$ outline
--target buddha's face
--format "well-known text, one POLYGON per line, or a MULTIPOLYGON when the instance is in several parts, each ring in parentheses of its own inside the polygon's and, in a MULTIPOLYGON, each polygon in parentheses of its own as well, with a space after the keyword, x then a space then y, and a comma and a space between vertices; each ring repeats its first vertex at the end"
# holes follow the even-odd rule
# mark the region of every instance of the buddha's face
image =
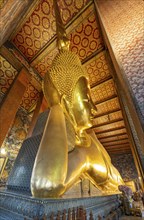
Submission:
POLYGON ((94 116, 96 113, 96 109, 91 99, 90 94, 90 88, 89 90, 87 79, 83 77, 81 77, 78 81, 75 88, 73 104, 73 109, 72 107, 74 117, 77 124, 78 131, 79 130, 84 130, 91 127, 92 125, 92 120, 94 116))

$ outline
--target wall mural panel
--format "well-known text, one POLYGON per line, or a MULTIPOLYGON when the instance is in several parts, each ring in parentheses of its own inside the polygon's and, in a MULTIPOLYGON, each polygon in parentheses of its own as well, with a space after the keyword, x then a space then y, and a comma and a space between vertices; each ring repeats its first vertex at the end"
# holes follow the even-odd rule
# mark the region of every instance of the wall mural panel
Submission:
POLYGON ((136 169, 133 158, 132 154, 120 154, 122 155, 117 155, 114 157, 112 157, 112 162, 114 166, 118 169, 121 174, 122 177, 124 181, 130 181, 135 179, 138 178, 137 170, 136 169), (125 169, 122 168, 126 167, 125 168, 125 169))
POLYGON ((14 121, 12 126, 11 127, 3 144, 2 147, 5 147, 9 153, 11 158, 12 157, 15 158, 23 141, 26 137, 30 123, 31 119, 31 115, 30 117, 27 112, 21 109, 19 109, 17 113, 14 121))
POLYGON ((122 128, 117 129, 119 130, 114 131, 110 131, 105 133, 99 134, 97 134, 98 139, 99 138, 103 138, 112 136, 117 135, 126 134, 126 132, 127 132, 125 128, 120 129, 122 128))
POLYGON ((29 114, 25 111, 21 109, 19 109, 16 115, 14 122, 7 135, 3 143, 2 148, 6 149, 8 160, 5 167, 0 183, 0 185, 4 185, 6 182, 9 174, 12 168, 16 157, 23 142, 26 137, 30 124, 32 116, 28 115, 29 114))

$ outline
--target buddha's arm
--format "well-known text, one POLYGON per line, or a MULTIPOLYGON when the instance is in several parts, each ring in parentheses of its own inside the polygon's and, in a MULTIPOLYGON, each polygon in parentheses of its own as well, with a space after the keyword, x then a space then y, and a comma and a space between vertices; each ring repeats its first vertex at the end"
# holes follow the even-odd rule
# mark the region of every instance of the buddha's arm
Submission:
POLYGON ((66 189, 70 187, 74 183, 76 183, 79 177, 84 173, 88 176, 91 181, 97 186, 103 184, 105 184, 108 178, 108 170, 105 162, 101 152, 97 146, 96 145, 95 141, 93 141, 93 138, 90 138, 90 147, 75 147, 75 149, 71 152, 68 155, 68 170, 67 177, 65 183, 66 189))
POLYGON ((52 107, 51 108, 50 113, 46 123, 45 129, 42 138, 36 158, 32 174, 31 181, 31 189, 33 196, 38 197, 56 197, 63 193, 64 189, 64 183, 67 174, 68 150, 66 132, 65 120, 64 115, 62 109, 60 105, 56 105, 52 107))
POLYGON ((66 190, 71 187, 74 183, 76 183, 81 175, 82 174, 87 170, 87 157, 86 153, 85 148, 81 147, 75 147, 75 149, 71 152, 68 154, 68 166, 67 177, 65 181, 65 184, 66 190))
MULTIPOLYGON (((107 168, 107 175, 108 173, 107 180, 107 186, 105 183, 105 187, 106 187, 112 190, 113 189, 117 188, 119 186, 117 185, 123 184, 123 181, 120 174, 116 168, 115 168, 111 162, 111 159, 109 155, 103 146, 99 141, 93 131, 90 135, 92 138, 94 142, 93 142, 95 146, 94 148, 98 150, 98 151, 101 156, 101 160, 103 160, 103 163, 104 161, 107 168)), ((98 164, 101 165, 101 163, 98 164)), ((93 152, 95 151, 94 149, 93 152)))
POLYGON ((100 150, 100 146, 95 141, 95 140, 90 134, 91 140, 91 145, 90 147, 86 149, 89 163, 89 169, 87 170, 87 174, 95 185, 99 186, 100 185, 105 184, 108 178, 108 169, 107 164, 104 158, 104 156, 100 150))

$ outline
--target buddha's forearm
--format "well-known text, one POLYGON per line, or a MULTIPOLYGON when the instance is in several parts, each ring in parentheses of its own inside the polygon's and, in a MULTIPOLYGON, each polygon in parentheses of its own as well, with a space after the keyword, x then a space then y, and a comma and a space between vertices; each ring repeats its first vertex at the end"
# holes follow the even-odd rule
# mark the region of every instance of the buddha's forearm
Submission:
POLYGON ((63 187, 65 179, 66 179, 67 171, 67 163, 68 151, 66 133, 65 120, 64 115, 60 106, 58 105, 52 107, 45 128, 39 149, 36 158, 32 174, 31 181, 31 186, 32 194, 37 197, 59 196, 62 193, 58 191, 63 191, 63 187))
POLYGON ((80 175, 86 171, 86 167, 87 163, 86 162, 86 157, 87 159, 85 148, 74 147, 76 148, 71 152, 68 155, 68 168, 67 177, 65 183, 66 190, 67 189, 71 187, 71 186, 79 180, 80 175))

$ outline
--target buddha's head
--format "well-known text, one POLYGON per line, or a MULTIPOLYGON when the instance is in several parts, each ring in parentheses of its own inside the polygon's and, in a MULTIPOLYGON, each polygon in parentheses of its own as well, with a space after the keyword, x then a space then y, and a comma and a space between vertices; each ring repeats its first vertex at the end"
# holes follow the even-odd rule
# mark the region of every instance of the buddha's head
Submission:
POLYGON ((92 119, 95 114, 95 107, 91 99, 90 94, 90 90, 88 82, 88 77, 82 66, 80 61, 77 55, 69 51, 61 51, 55 58, 49 71, 45 76, 43 87, 44 93, 50 107, 56 104, 60 103, 64 110, 64 112, 68 114, 72 120, 77 130, 84 130, 92 126, 92 119))
POLYGON ((73 97, 72 110, 75 120, 77 125, 80 130, 84 130, 91 127, 92 125, 92 120, 95 114, 96 110, 94 105, 91 99, 90 92, 90 90, 87 78, 83 77, 80 77, 76 84, 74 91, 73 97))

